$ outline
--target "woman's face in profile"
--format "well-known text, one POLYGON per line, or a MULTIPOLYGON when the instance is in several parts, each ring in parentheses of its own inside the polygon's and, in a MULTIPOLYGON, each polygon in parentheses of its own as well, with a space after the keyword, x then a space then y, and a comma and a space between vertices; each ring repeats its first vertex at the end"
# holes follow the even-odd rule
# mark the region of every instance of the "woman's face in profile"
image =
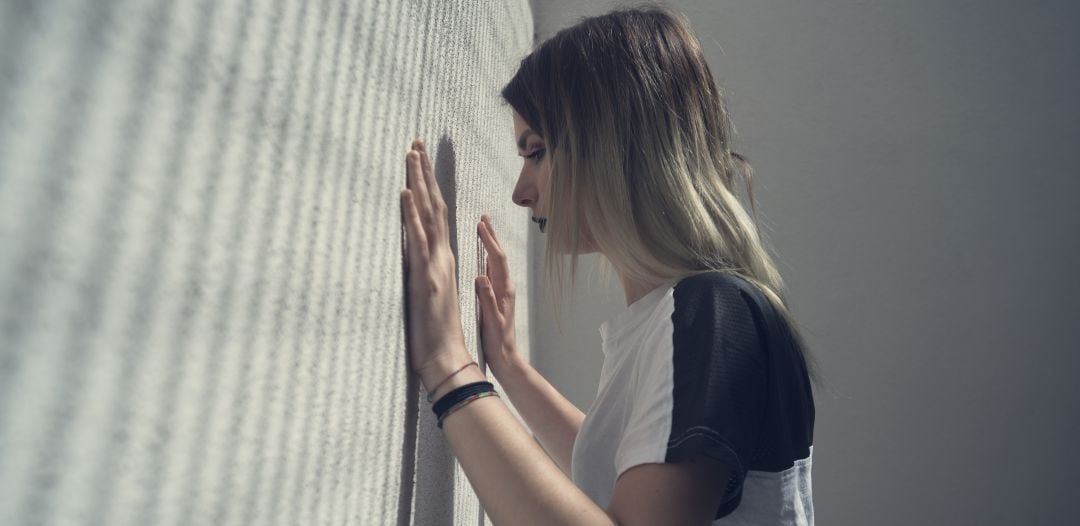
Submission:
MULTIPOLYGON (((518 155, 525 159, 512 196, 513 203, 531 209, 531 219, 538 224, 541 232, 545 232, 548 207, 546 202, 542 202, 547 196, 550 172, 550 166, 546 145, 541 136, 532 130, 515 109, 513 113, 514 133, 514 140, 518 148, 518 155)), ((588 253, 596 251, 586 224, 581 249, 580 253, 588 253)))
POLYGON ((546 199, 550 171, 550 167, 546 153, 546 147, 541 137, 528 126, 516 110, 513 112, 514 130, 514 139, 518 149, 518 155, 524 158, 523 166, 518 178, 512 197, 514 203, 530 209, 533 222, 538 222, 543 233, 547 215, 547 208, 546 203, 540 203, 541 199, 546 199))

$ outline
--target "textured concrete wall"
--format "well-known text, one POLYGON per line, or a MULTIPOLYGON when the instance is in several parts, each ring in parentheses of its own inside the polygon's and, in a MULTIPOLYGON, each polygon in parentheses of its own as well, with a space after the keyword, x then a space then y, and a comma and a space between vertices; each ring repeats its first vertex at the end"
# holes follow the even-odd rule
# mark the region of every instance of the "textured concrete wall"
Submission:
POLYGON ((427 139, 455 226, 466 344, 476 353, 476 308, 470 280, 478 273, 476 222, 482 212, 491 215, 509 252, 519 292, 519 328, 528 335, 526 245, 527 213, 509 201, 518 170, 510 109, 499 104, 498 92, 533 41, 532 15, 526 0, 398 1, 283 0, 0 1, 0 524, 478 524, 479 505, 405 364, 399 192, 404 186, 404 156, 414 135, 427 139))

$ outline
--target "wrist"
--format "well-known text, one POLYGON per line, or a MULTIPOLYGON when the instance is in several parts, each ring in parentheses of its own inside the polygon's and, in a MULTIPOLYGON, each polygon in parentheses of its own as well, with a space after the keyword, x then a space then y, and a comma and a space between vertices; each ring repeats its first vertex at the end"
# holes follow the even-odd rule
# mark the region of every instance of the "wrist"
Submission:
POLYGON ((461 349, 453 352, 445 352, 432 358, 423 368, 417 371, 424 389, 434 397, 448 392, 458 386, 475 381, 482 381, 487 379, 478 367, 471 365, 471 362, 475 361, 467 351, 461 349), (432 393, 432 389, 437 389, 437 393, 432 393), (470 380, 463 382, 462 379, 470 380), (475 377, 479 375, 479 380, 475 377))
POLYGON ((502 382, 506 379, 518 376, 523 373, 530 364, 519 354, 515 351, 507 354, 505 359, 499 362, 489 362, 488 365, 493 374, 502 382))
POLYGON ((462 386, 478 382, 488 381, 486 375, 480 371, 478 367, 470 364, 466 367, 455 374, 452 370, 444 375, 444 382, 440 380, 436 382, 438 385, 434 392, 428 391, 432 404, 437 402, 449 393, 462 386))

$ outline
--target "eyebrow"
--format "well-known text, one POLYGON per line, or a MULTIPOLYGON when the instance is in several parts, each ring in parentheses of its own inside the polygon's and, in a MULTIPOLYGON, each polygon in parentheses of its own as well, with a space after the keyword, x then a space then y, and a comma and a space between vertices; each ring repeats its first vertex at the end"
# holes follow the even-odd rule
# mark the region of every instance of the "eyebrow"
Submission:
POLYGON ((524 151, 526 148, 526 139, 530 134, 537 135, 533 130, 527 128, 527 129, 522 132, 518 139, 517 145, 520 150, 524 151))

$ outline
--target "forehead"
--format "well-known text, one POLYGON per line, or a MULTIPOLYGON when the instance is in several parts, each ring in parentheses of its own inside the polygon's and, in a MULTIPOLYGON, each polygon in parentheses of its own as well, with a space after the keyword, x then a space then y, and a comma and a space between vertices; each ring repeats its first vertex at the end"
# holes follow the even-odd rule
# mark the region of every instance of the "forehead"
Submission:
POLYGON ((518 112, 515 109, 512 113, 515 132, 516 136, 529 127, 524 120, 518 112))
POLYGON ((514 141, 520 149, 525 149, 527 143, 530 139, 534 140, 540 136, 529 127, 522 117, 515 111, 513 112, 514 128, 514 141))

